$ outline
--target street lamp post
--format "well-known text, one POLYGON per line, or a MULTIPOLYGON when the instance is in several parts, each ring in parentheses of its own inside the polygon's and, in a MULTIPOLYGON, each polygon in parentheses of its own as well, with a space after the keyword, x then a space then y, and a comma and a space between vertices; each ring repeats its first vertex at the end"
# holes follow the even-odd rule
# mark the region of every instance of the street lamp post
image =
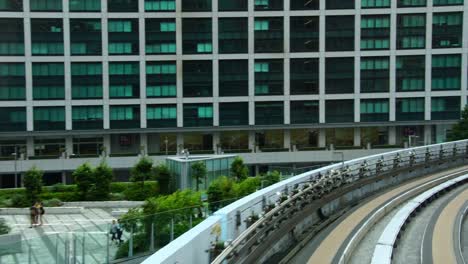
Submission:
POLYGON ((14 174, 15 184, 15 188, 18 188, 18 182, 17 167, 18 151, 16 145, 15 148, 15 152, 10 155, 14 156, 14 174))

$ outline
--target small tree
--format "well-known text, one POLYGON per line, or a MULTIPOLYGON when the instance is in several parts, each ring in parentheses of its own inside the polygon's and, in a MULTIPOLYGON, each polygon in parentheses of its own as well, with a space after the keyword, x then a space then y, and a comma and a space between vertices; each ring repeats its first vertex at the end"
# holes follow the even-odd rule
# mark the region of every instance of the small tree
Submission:
POLYGON ((77 186, 77 188, 79 192, 82 199, 86 200, 89 196, 89 192, 94 183, 93 174, 93 169, 90 165, 89 163, 85 163, 81 165, 73 172, 73 174, 72 175, 77 186))
POLYGON ((7 225, 5 220, 4 218, 0 218, 0 235, 3 235, 9 233, 11 230, 11 228, 7 225))
POLYGON ((231 167, 230 169, 232 176, 236 178, 237 181, 242 181, 246 179, 249 175, 249 171, 247 167, 248 166, 245 166, 243 161, 241 157, 236 157, 232 163, 231 162, 231 167))
POLYGON ((200 161, 192 164, 191 168, 191 172, 192 176, 196 181, 196 191, 200 190, 199 189, 199 184, 200 184, 204 181, 202 181, 204 178, 206 183, 207 169, 204 163, 200 161))
POLYGON ((170 187, 171 181, 171 174, 169 168, 166 164, 160 164, 154 167, 154 176, 157 181, 158 181, 161 193, 164 194, 169 194, 171 191, 171 185, 170 187))
POLYGON ((459 140, 468 138, 468 106, 466 106, 462 112, 461 115, 461 120, 456 124, 452 127, 452 131, 451 132, 448 136, 448 140, 451 141, 459 140))
POLYGON ((281 179, 280 174, 279 172, 275 170, 276 171, 269 172, 265 175, 260 178, 262 178, 263 186, 264 187, 272 185, 280 181, 281 179))
POLYGON ((42 182, 43 172, 34 166, 29 170, 26 172, 23 180, 23 184, 26 190, 26 198, 30 203, 31 204, 35 202, 39 197, 42 191, 42 187, 43 183, 42 182))
POLYGON ((131 170, 131 176, 130 180, 135 183, 140 182, 142 188, 144 185, 145 180, 149 180, 152 176, 153 162, 152 160, 146 157, 142 157, 134 166, 131 170))
POLYGON ((110 190, 110 186, 112 182, 114 177, 112 169, 103 161, 93 170, 93 177, 94 183, 90 191, 90 197, 94 200, 105 200, 109 198, 110 190))

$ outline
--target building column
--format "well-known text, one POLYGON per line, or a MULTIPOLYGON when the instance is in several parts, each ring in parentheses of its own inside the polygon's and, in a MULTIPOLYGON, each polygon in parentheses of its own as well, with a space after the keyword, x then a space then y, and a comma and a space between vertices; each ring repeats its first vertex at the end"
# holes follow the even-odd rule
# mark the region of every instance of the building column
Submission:
POLYGON ((320 128, 322 129, 319 129, 318 146, 320 148, 325 148, 326 146, 326 130, 324 128, 320 128))
POLYGON ((67 136, 65 139, 65 149, 66 155, 67 157, 71 157, 74 153, 73 152, 73 138, 71 136, 67 136))
POLYGON ((26 153, 28 157, 34 156, 35 152, 34 151, 34 138, 32 137, 28 137, 26 141, 26 153))
MULTIPOLYGON (((107 155, 108 157, 111 152, 111 135, 108 134, 104 135, 103 136, 103 146, 105 150, 106 154, 105 152, 106 157, 107 155)), ((102 156, 102 153, 101 154, 102 156)))
POLYGON ((291 134, 289 129, 285 129, 284 132, 283 137, 284 137, 283 142, 283 144, 284 142, 283 147, 289 150, 290 151, 292 151, 291 144, 291 134))
POLYGON ((140 136, 140 155, 145 156, 143 155, 148 155, 148 134, 146 133, 141 133, 140 136))
POLYGON ((361 146, 361 131, 360 127, 355 127, 354 130, 354 146, 358 147, 361 146))
POLYGON ((181 132, 177 133, 177 153, 181 153, 180 152, 184 147, 184 140, 183 133, 179 133, 181 132))
POLYGON ((256 151, 255 140, 255 131, 253 130, 251 130, 247 133, 249 133, 248 142, 249 150, 250 148, 252 152, 255 152, 256 151))
POLYGON ((222 148, 221 150, 220 137, 220 132, 216 131, 218 132, 213 132, 212 138, 213 142, 213 150, 215 154, 221 154, 222 148))
POLYGON ((62 184, 65 184, 63 185, 67 184, 66 180, 67 176, 66 178, 66 172, 64 171, 62 171, 61 180, 62 184))
POLYGON ((432 126, 430 125, 425 125, 424 128, 424 144, 426 145, 430 145, 432 142, 432 126))
POLYGON ((396 145, 396 127, 394 126, 390 126, 388 129, 388 144, 391 145, 396 145))

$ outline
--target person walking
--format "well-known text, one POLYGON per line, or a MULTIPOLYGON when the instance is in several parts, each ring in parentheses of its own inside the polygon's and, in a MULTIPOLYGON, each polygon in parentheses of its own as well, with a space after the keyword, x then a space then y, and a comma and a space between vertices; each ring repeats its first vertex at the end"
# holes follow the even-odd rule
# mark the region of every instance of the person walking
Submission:
POLYGON ((38 211, 36 206, 35 204, 30 207, 30 221, 31 223, 30 228, 32 228, 36 225, 37 221, 37 219, 38 211))
POLYGON ((118 230, 118 225, 115 220, 112 220, 112 224, 110 230, 111 238, 111 242, 115 242, 113 241, 117 240, 118 230))
POLYGON ((117 224, 117 239, 119 244, 120 244, 124 241, 121 238, 123 233, 123 229, 120 223, 120 219, 118 219, 117 224))
POLYGON ((38 216, 39 220, 38 222, 41 227, 43 224, 43 215, 45 214, 45 210, 42 202, 39 202, 38 205, 38 216))

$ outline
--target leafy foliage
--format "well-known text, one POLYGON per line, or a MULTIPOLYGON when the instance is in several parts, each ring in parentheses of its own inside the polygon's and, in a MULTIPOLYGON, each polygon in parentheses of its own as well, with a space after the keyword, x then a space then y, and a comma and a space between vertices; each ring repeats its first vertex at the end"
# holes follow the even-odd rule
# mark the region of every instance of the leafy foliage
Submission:
POLYGON ((93 169, 89 163, 85 163, 81 165, 73 172, 73 174, 72 175, 77 186, 78 192, 79 192, 82 199, 85 200, 89 197, 89 192, 94 182, 93 175, 93 169))
POLYGON ((32 167, 31 169, 26 172, 23 180, 23 184, 26 190, 26 198, 30 205, 36 202, 39 198, 40 193, 41 195, 43 182, 42 183, 43 172, 35 167, 32 167))
POLYGON ((204 163, 200 161, 192 164, 191 168, 191 172, 192 176, 196 181, 196 191, 199 191, 199 186, 203 181, 207 175, 207 169, 204 163))
POLYGON ((277 171, 271 171, 273 172, 268 172, 267 174, 262 176, 263 187, 266 187, 274 184, 280 181, 281 180, 280 173, 277 171))
POLYGON ((146 157, 142 157, 134 166, 131 170, 131 176, 130 180, 135 183, 139 182, 142 187, 144 185, 144 181, 149 180, 152 178, 153 161, 150 159, 146 157))
POLYGON ((466 106, 462 112, 461 115, 461 119, 458 123, 453 126, 451 132, 448 136, 448 140, 451 141, 466 139, 468 138, 468 106, 466 106))
POLYGON ((93 184, 90 190, 90 199, 95 200, 104 200, 108 199, 111 191, 111 184, 114 177, 112 169, 105 162, 101 162, 92 172, 93 178, 93 184))
POLYGON ((6 223, 6 222, 4 218, 0 218, 0 235, 8 234, 11 230, 11 229, 6 223))
POLYGON ((249 171, 247 167, 248 166, 245 166, 243 161, 241 157, 236 157, 232 163, 231 164, 231 169, 230 167, 231 175, 236 178, 237 181, 242 181, 246 179, 249 175, 249 171))
POLYGON ((160 164, 154 167, 154 176, 157 181, 158 181, 161 193, 164 194, 169 194, 171 191, 171 174, 169 168, 166 164, 160 164))

